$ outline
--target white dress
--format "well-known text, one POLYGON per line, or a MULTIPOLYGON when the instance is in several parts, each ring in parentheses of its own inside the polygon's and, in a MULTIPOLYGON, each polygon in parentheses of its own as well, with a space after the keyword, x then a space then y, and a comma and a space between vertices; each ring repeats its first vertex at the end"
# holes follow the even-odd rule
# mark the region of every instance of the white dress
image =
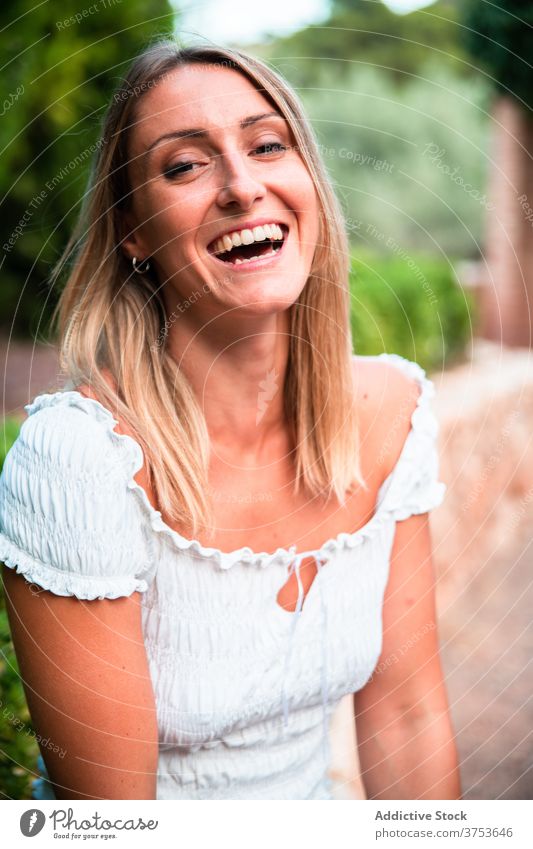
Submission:
MULTIPOLYGON (((396 466, 380 488, 374 515, 359 531, 339 533, 316 550, 298 552, 296 545, 270 553, 252 551, 248 546, 228 553, 188 540, 167 526, 133 477, 143 464, 142 450, 133 438, 113 432, 117 422, 105 406, 72 390, 40 395, 24 408, 28 414, 0 475, 0 559, 36 584, 56 594, 84 599, 115 598, 141 592, 142 624, 157 711, 159 738, 157 799, 332 799, 328 733, 329 719, 342 697, 363 687, 375 669, 382 647, 382 606, 396 521, 433 509, 442 501, 446 486, 438 480, 437 422, 429 403, 435 388, 419 365, 393 354, 383 354, 371 359, 386 360, 417 380, 420 391, 410 430, 396 466), (298 575, 301 559, 313 556, 319 569, 302 606, 302 584, 296 612, 283 611, 276 598, 292 567, 298 575)), ((54 798, 42 758, 38 758, 42 777, 33 781, 33 798, 54 798)))

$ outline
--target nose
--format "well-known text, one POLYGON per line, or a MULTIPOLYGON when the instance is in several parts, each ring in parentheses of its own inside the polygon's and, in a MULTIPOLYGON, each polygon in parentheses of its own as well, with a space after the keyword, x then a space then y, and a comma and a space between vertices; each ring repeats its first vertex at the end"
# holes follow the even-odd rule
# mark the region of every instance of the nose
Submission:
POLYGON ((266 193, 265 185, 252 174, 252 166, 247 163, 244 155, 237 151, 221 154, 222 185, 218 193, 217 202, 220 207, 226 207, 234 204, 244 209, 249 209, 255 201, 264 197, 266 193))

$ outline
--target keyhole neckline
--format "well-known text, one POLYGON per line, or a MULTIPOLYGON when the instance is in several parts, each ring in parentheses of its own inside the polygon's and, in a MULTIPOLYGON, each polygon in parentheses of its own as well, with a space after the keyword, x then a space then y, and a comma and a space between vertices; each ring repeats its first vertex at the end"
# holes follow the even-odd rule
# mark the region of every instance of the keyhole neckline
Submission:
MULTIPOLYGON (((315 585, 321 580, 321 572, 324 566, 333 559, 333 553, 316 550, 299 552, 295 554, 290 562, 283 564, 284 583, 277 587, 274 598, 274 604, 281 616, 291 621, 307 613, 316 595, 315 585), (282 607, 278 600, 278 595, 295 573, 299 590, 295 608, 291 610, 282 607), (315 560, 317 570, 307 592, 303 593, 303 585, 301 580, 300 569, 302 562, 310 557, 315 560)), ((297 546, 292 546, 286 550, 295 552, 297 546)), ((321 592, 324 587, 320 587, 321 592)))

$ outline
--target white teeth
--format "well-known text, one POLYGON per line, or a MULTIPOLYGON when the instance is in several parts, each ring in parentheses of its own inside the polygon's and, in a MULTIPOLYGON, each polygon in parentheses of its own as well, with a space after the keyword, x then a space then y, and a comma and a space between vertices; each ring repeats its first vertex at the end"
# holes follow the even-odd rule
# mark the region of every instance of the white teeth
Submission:
POLYGON ((214 245, 214 253, 223 253, 231 250, 233 246, 238 247, 244 244, 245 245, 251 244, 255 241, 262 241, 266 238, 277 240, 283 240, 283 232, 280 226, 274 223, 254 227, 253 230, 247 228, 240 231, 236 231, 225 235, 217 239, 214 245))
POLYGON ((280 251, 272 249, 269 252, 260 256, 256 256, 245 259, 238 258, 228 263, 234 265, 243 264, 251 262, 255 260, 261 260, 274 255, 280 251))

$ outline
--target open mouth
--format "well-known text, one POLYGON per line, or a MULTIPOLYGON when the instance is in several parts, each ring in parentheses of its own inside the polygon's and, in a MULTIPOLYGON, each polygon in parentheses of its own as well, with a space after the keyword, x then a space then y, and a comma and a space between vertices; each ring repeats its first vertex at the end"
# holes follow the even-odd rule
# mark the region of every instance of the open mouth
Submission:
POLYGON ((281 223, 267 228, 268 234, 263 227, 264 238, 257 238, 251 230, 237 231, 240 235, 232 241, 241 242, 228 247, 229 241, 233 237, 226 237, 222 240, 217 238, 207 246, 207 251, 217 259, 230 265, 237 265, 244 264, 274 256, 281 250, 289 231, 287 225, 281 223), (250 238, 254 239, 251 243, 245 244, 250 238))

